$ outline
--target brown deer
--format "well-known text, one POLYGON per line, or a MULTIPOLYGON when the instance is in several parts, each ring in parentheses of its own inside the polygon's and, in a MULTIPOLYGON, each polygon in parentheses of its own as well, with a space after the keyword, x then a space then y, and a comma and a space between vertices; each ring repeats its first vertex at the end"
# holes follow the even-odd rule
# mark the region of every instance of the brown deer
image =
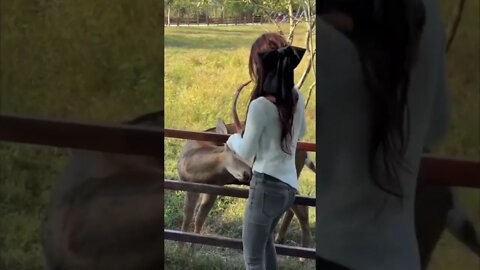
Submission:
MULTIPOLYGON (((50 202, 45 219, 42 224, 42 244, 45 261, 45 268, 49 270, 102 270, 106 269, 133 270, 143 269, 148 270, 162 269, 164 264, 163 257, 163 162, 162 152, 156 157, 139 156, 87 151, 73 151, 73 155, 67 167, 52 189, 50 202)), ((163 128, 163 111, 142 116, 126 124, 141 125, 163 128)))
MULTIPOLYGON (((178 163, 178 173, 181 181, 220 185, 236 184, 247 185, 251 175, 251 162, 243 160, 229 149, 225 144, 221 143, 204 142, 189 140, 185 144, 178 163)), ((193 192, 186 192, 184 204, 184 215, 182 223, 182 231, 187 231, 195 215, 194 230, 195 233, 200 233, 203 225, 208 214, 212 208, 216 199, 216 195, 206 194, 201 194, 193 192)), ((278 234, 276 238, 277 242, 283 242, 290 222, 294 214, 297 216, 302 230, 301 240, 302 246, 308 247, 311 240, 307 206, 299 205, 296 204, 289 209, 278 234)), ((243 125, 239 120, 236 109, 238 98, 240 93, 250 82, 241 85, 237 90, 234 97, 232 112, 234 123, 226 125, 221 119, 218 119, 216 127, 205 130, 207 132, 214 132, 222 134, 231 134, 242 131, 243 125)), ((301 150, 297 150, 295 159, 297 172, 298 177, 305 165, 315 172, 315 165, 309 158, 306 152, 301 150)))

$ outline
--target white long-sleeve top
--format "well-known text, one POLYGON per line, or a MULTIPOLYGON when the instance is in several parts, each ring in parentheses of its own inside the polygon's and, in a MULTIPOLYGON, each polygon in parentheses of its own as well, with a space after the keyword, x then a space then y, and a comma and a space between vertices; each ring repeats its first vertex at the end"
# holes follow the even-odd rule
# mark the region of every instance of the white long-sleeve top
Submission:
POLYGON ((229 137, 227 144, 233 151, 246 160, 250 160, 255 156, 255 160, 252 170, 258 172, 268 174, 286 183, 292 187, 298 189, 297 177, 295 163, 295 153, 298 140, 304 136, 306 132, 305 112, 304 108, 305 104, 304 98, 301 92, 295 89, 299 96, 296 108, 294 112, 293 127, 290 154, 283 152, 281 148, 281 127, 279 119, 277 107, 265 97, 260 97, 252 101, 249 106, 243 139, 240 134, 234 134, 229 137))
POLYGON ((364 84, 358 53, 352 41, 323 20, 318 20, 317 31, 317 116, 316 122, 317 150, 316 245, 317 255, 355 270, 420 270, 420 265, 414 221, 414 207, 417 176, 423 148, 441 138, 446 131, 448 114, 448 100, 445 69, 445 53, 444 30, 435 0, 424 0, 426 11, 426 21, 420 43, 418 62, 411 72, 408 100, 410 115, 410 128, 409 141, 405 158, 407 167, 398 167, 399 179, 402 185, 403 200, 399 200, 395 197, 382 191, 375 185, 369 172, 369 156, 372 120, 371 116, 372 104, 364 84))

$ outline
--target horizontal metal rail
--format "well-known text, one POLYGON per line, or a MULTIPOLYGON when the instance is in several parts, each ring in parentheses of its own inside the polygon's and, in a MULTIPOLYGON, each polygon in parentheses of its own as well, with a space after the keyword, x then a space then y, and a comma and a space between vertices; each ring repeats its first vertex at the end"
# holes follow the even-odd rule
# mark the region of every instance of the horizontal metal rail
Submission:
MULTIPOLYGON (((165 137, 194 140, 205 141, 222 142, 226 142, 230 135, 225 134, 221 134, 210 132, 199 132, 183 130, 175 129, 165 129, 165 137)), ((298 142, 297 149, 306 151, 315 152, 316 150, 316 146, 314 143, 304 142, 298 142)))
MULTIPOLYGON (((248 189, 222 186, 216 185, 195 183, 179 181, 165 180, 164 183, 164 189, 175 190, 191 191, 192 192, 205 193, 217 195, 233 197, 240 198, 248 198, 249 193, 248 189)), ((316 198, 310 197, 300 196, 296 196, 294 204, 305 205, 315 207, 316 198)))
MULTIPOLYGON (((206 245, 236 249, 243 250, 243 245, 241 240, 229 238, 212 236, 207 236, 193 233, 170 230, 164 229, 164 239, 169 240, 181 242, 186 242, 206 245)), ((315 249, 309 248, 288 246, 286 245, 275 244, 277 254, 281 255, 297 257, 301 257, 311 259, 315 259, 315 249)))
POLYGON ((81 123, 69 121, 44 119, 14 115, 0 114, 0 141, 34 144, 79 149, 138 155, 164 156, 164 133, 162 129, 144 127, 118 124, 114 125, 105 125, 81 123))
POLYGON ((427 184, 436 185, 457 186, 475 188, 480 188, 480 162, 476 161, 462 159, 446 158, 429 155, 424 155, 421 162, 419 174, 421 177, 427 184))
MULTIPOLYGON (((33 118, 9 114, 0 114, 0 141, 23 143, 82 149, 106 152, 122 153, 136 155, 145 155, 162 156, 164 152, 164 137, 183 139, 223 142, 227 140, 228 135, 205 132, 198 132, 170 129, 152 128, 120 124, 112 125, 88 124, 69 121, 33 118)), ((480 162, 471 160, 447 158, 429 155, 424 155, 419 172, 428 184, 480 188, 480 162)), ((298 146, 302 150, 314 151, 316 145, 312 143, 300 142, 298 146)))

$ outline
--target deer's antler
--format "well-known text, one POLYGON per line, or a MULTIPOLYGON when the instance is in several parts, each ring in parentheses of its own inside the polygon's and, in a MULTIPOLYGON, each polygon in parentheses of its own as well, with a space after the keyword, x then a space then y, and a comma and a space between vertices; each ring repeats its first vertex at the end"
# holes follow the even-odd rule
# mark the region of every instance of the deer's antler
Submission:
POLYGON ((238 98, 241 92, 247 85, 251 83, 251 80, 249 80, 249 81, 240 85, 235 94, 234 97, 233 105, 232 110, 232 115, 236 132, 240 132, 243 130, 243 126, 239 119, 237 111, 237 106, 238 98))

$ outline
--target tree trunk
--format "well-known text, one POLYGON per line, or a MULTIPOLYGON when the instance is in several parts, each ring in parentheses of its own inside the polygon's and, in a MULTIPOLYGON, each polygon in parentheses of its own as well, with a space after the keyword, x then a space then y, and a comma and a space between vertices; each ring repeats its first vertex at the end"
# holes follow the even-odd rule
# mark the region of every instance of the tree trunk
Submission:
POLYGON ((270 21, 277 27, 277 31, 280 35, 284 36, 284 34, 280 26, 275 18, 271 19, 273 18, 269 17, 270 21))
POLYGON ((170 17, 171 9, 170 4, 167 9, 167 25, 170 26, 170 17))
POLYGON ((293 0, 289 0, 288 5, 289 26, 290 28, 289 35, 287 39, 288 43, 291 44, 293 43, 295 29, 298 23, 295 19, 293 12, 293 0))
MULTIPOLYGON (((297 88, 300 89, 305 82, 307 75, 313 70, 313 76, 315 77, 316 68, 315 63, 316 50, 314 46, 314 42, 313 39, 315 35, 315 31, 316 19, 315 14, 312 13, 312 4, 310 0, 305 0, 305 8, 303 17, 305 18, 307 29, 306 37, 305 42, 306 51, 305 55, 308 55, 308 64, 297 85, 297 88)), ((314 89, 316 85, 314 81, 308 90, 308 95, 306 103, 304 108, 307 108, 314 89)))
POLYGON ((294 28, 295 22, 293 11, 293 0, 289 0, 288 3, 289 20, 290 24, 290 29, 294 28))
POLYGON ((209 26, 209 15, 208 10, 205 11, 206 19, 207 26, 209 26))

